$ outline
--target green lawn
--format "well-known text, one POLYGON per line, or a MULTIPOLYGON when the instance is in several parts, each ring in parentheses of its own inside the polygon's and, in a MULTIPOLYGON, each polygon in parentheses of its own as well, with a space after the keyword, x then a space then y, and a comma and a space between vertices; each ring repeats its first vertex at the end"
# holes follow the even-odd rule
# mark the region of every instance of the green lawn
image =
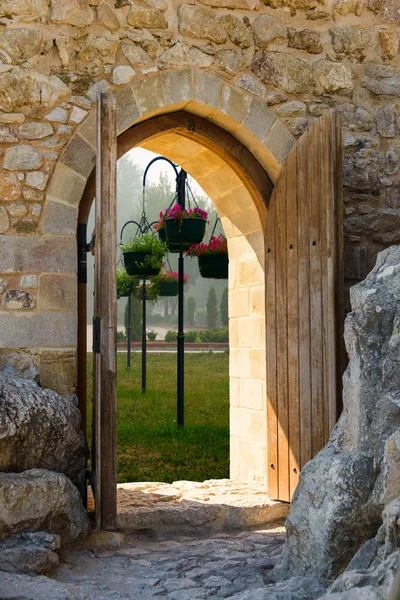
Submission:
MULTIPOLYGON (((118 419, 117 423, 118 455, 118 482, 145 481, 159 481, 170 482, 183 479, 198 481, 213 478, 224 478, 229 476, 229 397, 228 354, 185 354, 185 425, 182 430, 176 427, 176 354, 147 354, 147 394, 141 393, 141 355, 133 352, 131 371, 126 370, 126 354, 118 354, 118 419)), ((90 359, 88 365, 90 375, 92 367, 90 359)), ((87 413, 91 413, 90 405, 87 413)))

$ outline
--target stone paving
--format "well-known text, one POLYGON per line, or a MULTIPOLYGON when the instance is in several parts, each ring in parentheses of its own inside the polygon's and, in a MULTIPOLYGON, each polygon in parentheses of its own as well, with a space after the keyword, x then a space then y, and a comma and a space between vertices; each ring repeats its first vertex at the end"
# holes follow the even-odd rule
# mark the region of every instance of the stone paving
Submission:
POLYGON ((243 482, 225 479, 200 482, 186 481, 178 481, 171 484, 152 482, 118 484, 118 527, 124 531, 153 530, 191 530, 197 527, 209 530, 238 529, 260 526, 286 517, 289 510, 289 504, 272 500, 268 497, 265 484, 243 482))
POLYGON ((279 559, 284 537, 284 528, 282 522, 261 529, 230 532, 221 532, 210 535, 199 532, 183 535, 164 534, 147 532, 125 534, 91 535, 82 549, 61 552, 61 564, 51 577, 59 583, 68 585, 69 592, 75 597, 87 600, 143 600, 153 598, 165 598, 169 600, 193 600, 207 598, 235 598, 251 592, 265 588, 268 573, 279 559))

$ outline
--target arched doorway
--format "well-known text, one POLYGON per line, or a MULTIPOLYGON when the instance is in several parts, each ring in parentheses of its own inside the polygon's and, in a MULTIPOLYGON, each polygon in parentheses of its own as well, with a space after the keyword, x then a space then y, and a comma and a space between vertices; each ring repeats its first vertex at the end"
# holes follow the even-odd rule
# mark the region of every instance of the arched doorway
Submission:
MULTIPOLYGON (((231 477, 268 482, 272 497, 290 500, 304 457, 311 457, 324 442, 336 419, 337 374, 341 375, 335 345, 339 335, 340 307, 335 307, 334 296, 340 293, 340 241, 335 222, 340 212, 340 183, 336 175, 340 159, 337 122, 332 115, 313 126, 291 152, 295 140, 263 102, 249 93, 240 91, 215 76, 199 71, 187 69, 159 74, 136 81, 117 94, 118 116, 118 156, 138 144, 161 153, 180 164, 196 178, 214 202, 221 216, 228 239, 230 262, 231 409, 231 477), (303 456, 299 430, 305 428, 304 439, 312 439, 314 427, 319 442, 308 446, 303 456), (303 311, 303 295, 309 308, 307 319, 311 325, 300 334, 303 311), (305 410, 311 419, 302 417, 300 396, 304 392, 309 400, 305 410), (297 249, 297 240, 308 248, 303 258, 297 249), (307 384, 304 388, 303 365, 308 365, 307 384), (309 350, 315 344, 321 359, 309 350), (314 308, 319 316, 312 328, 314 308), (290 232, 295 233, 296 243, 289 241, 290 232), (314 226, 301 228, 310 218, 314 226), (311 242, 315 250, 315 260, 308 246, 311 242), (268 361, 266 357, 265 332, 267 333, 268 361), (266 323, 265 297, 269 301, 266 323), (307 217, 298 219, 299 210, 307 217), (286 158, 286 168, 279 175, 286 158), (308 295, 299 292, 308 288, 308 295)), ((84 223, 94 191, 95 176, 93 170, 96 153, 96 115, 90 115, 66 149, 51 182, 46 211, 50 214, 58 205, 73 204, 65 198, 82 195, 78 221, 84 223)), ((45 216, 44 228, 50 234, 52 226, 45 216)), ((78 211, 71 209, 71 222, 76 222, 78 211)))

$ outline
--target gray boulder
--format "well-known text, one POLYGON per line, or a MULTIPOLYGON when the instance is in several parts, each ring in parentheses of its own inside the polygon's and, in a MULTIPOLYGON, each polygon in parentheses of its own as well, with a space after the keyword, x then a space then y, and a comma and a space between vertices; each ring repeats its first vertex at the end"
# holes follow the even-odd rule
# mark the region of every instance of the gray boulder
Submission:
POLYGON ((348 315, 345 328, 345 340, 350 362, 344 376, 344 409, 327 445, 302 471, 286 523, 287 535, 282 564, 273 575, 277 578, 303 575, 333 579, 344 569, 360 547, 369 539, 374 537, 382 521, 382 509, 394 498, 400 496, 400 337, 400 247, 394 246, 380 253, 375 267, 365 280, 351 289, 352 313, 348 315))
POLYGON ((34 469, 21 473, 0 473, 0 538, 21 532, 47 531, 60 536, 63 544, 67 544, 87 535, 90 529, 89 519, 82 503, 80 495, 77 489, 65 475, 40 469, 34 469))
POLYGON ((295 577, 288 580, 264 587, 264 588, 244 592, 230 596, 234 600, 315 600, 319 598, 325 593, 326 589, 324 585, 319 581, 315 579, 304 577, 295 577))
POLYGON ((84 435, 80 428, 81 416, 73 397, 62 396, 51 390, 41 388, 36 382, 0 372, 0 471, 20 472, 33 468, 44 468, 66 474, 74 483, 79 484, 86 465, 87 449, 84 435))
POLYGON ((0 541, 0 571, 22 572, 42 574, 48 572, 59 564, 59 558, 55 550, 60 548, 61 541, 60 536, 43 532, 41 532, 13 535, 0 541))

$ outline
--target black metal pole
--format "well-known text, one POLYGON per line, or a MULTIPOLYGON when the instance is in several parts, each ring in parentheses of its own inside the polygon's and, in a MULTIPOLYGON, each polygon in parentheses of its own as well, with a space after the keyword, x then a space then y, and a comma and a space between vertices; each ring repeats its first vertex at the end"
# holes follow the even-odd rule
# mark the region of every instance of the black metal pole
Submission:
POLYGON ((132 302, 131 297, 132 299, 132 294, 130 294, 128 298, 128 316, 127 337, 127 368, 130 369, 131 365, 131 318, 132 302))
POLYGON ((177 422, 179 427, 184 427, 184 337, 184 284, 183 280, 184 268, 184 259, 182 249, 179 255, 179 274, 178 315, 178 324, 177 347, 177 422))
POLYGON ((143 302, 142 325, 142 393, 146 393, 146 282, 144 278, 143 283, 143 302))
MULTIPOLYGON (((179 427, 184 427, 184 337, 184 260, 182 248, 179 255, 179 266, 178 271, 179 275, 178 300, 178 324, 177 347, 177 423, 179 427)), ((178 203, 184 210, 185 206, 186 184, 187 173, 182 169, 177 178, 177 187, 178 203)))

